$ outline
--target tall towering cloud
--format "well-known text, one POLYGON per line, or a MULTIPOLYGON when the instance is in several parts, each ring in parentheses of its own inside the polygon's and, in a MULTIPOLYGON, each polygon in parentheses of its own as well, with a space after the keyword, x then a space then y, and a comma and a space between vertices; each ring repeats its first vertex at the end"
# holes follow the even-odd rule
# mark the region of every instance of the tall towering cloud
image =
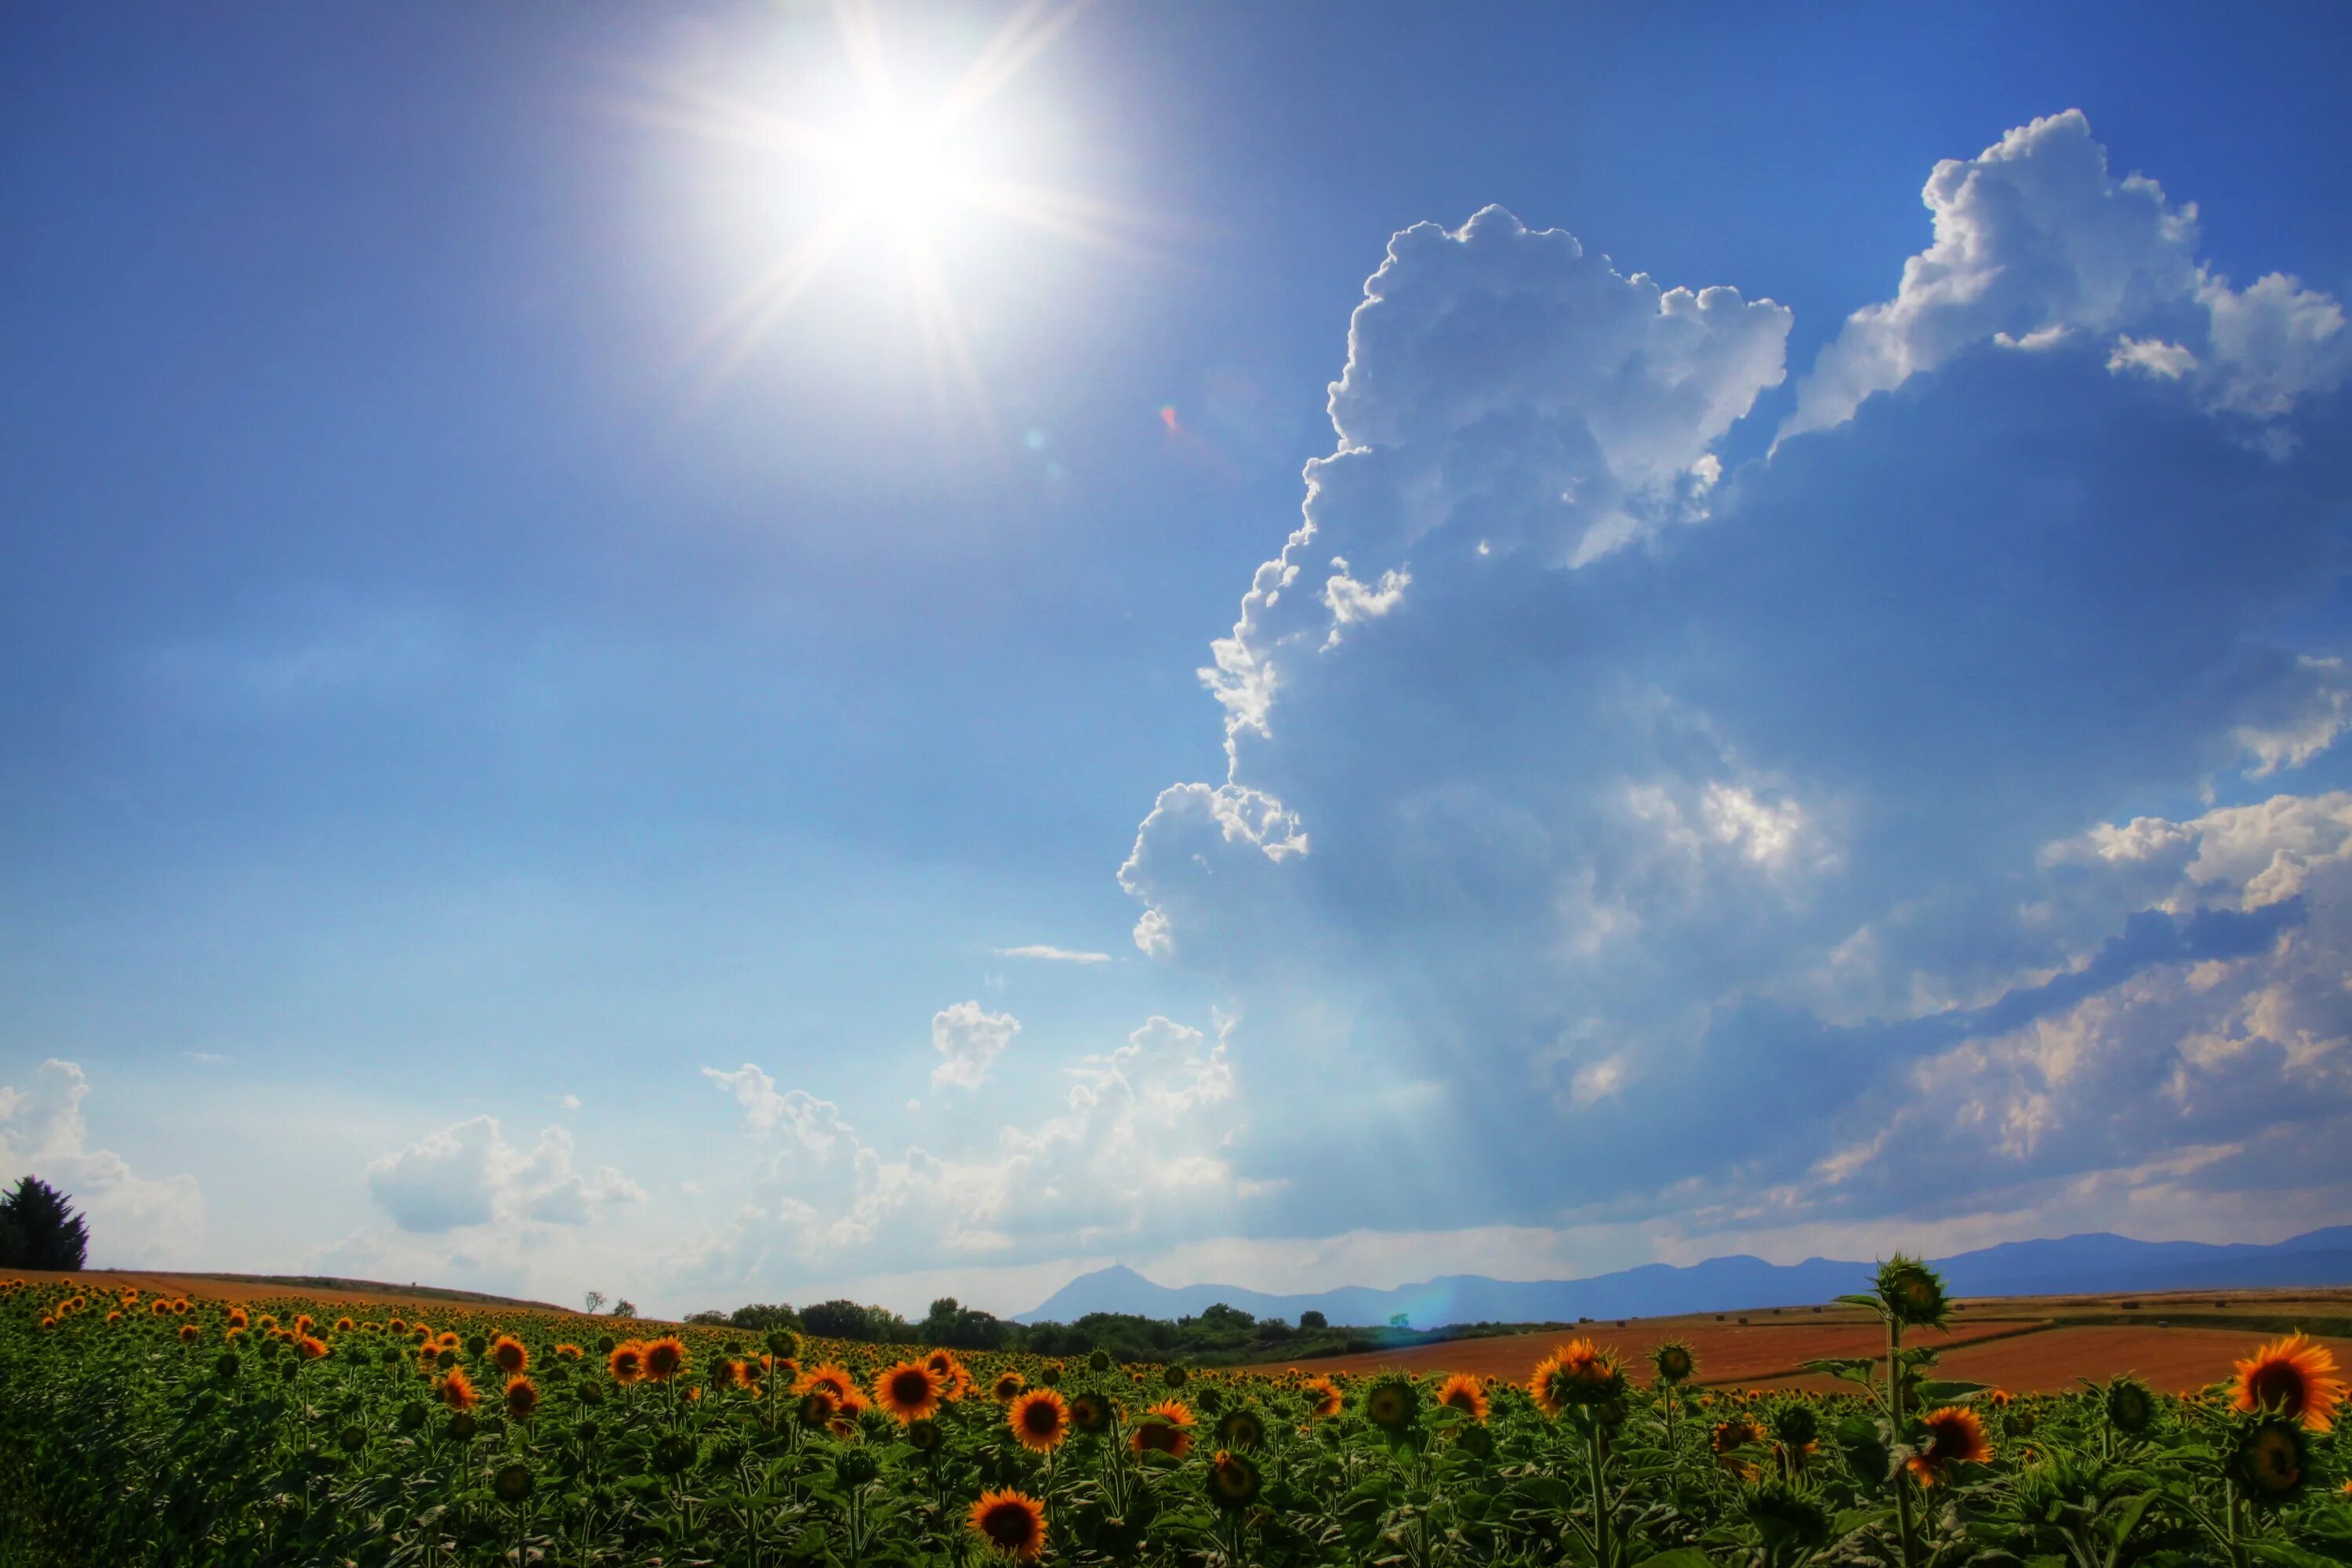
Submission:
MULTIPOLYGON (((2344 1139, 2343 1031, 2306 977, 2352 967, 2352 939, 2327 874, 2278 898, 2255 891, 2258 873, 2168 882, 2079 847, 2148 801, 2221 801, 2143 831, 2203 837, 2329 752, 2343 726, 2346 681, 2324 595, 2346 568, 2347 337, 2336 301, 2273 274, 2240 291, 2198 259, 2196 214, 2137 175, 2117 181, 2078 112, 2027 125, 1930 178, 1934 241, 1820 356, 1770 457, 1725 474, 1715 445, 1781 377, 1788 312, 1724 289, 1665 289, 1490 207, 1460 230, 1408 229, 1368 285, 1330 399, 1336 449, 1307 464, 1304 521, 1255 576, 1202 679, 1225 715, 1227 776, 1163 791, 1118 874, 1139 903, 1138 947, 1223 984, 1240 1012, 1255 1084, 1312 1090, 1254 1152, 1264 1170, 1315 1169, 1280 1199, 1299 1232, 1676 1214, 1689 1223, 1780 1224, 2042 1204, 2063 1187, 2158 1173, 2181 1203, 2232 1203, 2269 1147, 2344 1139), (1932 1193, 1900 1175, 1933 1159, 1932 1193)), ((2319 1161, 2299 1213, 2352 1205, 2352 1171, 2319 1161)), ((2309 839, 2315 796, 2267 809, 2309 839)))
POLYGON ((1803 382, 1783 435, 1830 427, 1851 416, 1863 401, 1997 337, 2022 344, 2048 344, 2077 331, 2108 339, 2108 368, 2189 382, 2209 406, 2260 416, 2284 413, 2299 395, 2338 385, 2352 360, 2352 340, 2337 301, 2274 272, 2241 292, 2198 260, 2199 224, 2195 204, 2172 205, 2158 183, 2137 174, 2116 180, 2083 113, 2070 110, 2014 129, 1974 159, 1940 162, 1921 195, 1934 219, 1934 244, 1907 261, 1896 296, 1856 312, 1803 382))

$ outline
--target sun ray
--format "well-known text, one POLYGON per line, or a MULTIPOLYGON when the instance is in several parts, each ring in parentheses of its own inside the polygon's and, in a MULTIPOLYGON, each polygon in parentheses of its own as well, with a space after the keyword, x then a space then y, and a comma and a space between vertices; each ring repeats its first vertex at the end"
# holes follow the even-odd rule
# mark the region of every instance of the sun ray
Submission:
POLYGON ((1087 7, 1087 0, 1055 5, 1052 0, 1027 0, 1002 26, 945 96, 940 109, 941 120, 951 122, 962 118, 1005 87, 1058 38, 1087 7))
POLYGON ((728 97, 669 88, 630 108, 636 118, 701 141, 777 157, 789 187, 817 214, 784 250, 725 302, 691 337, 682 359, 706 367, 706 395, 732 376, 861 230, 879 225, 895 237, 914 334, 942 422, 960 405, 984 432, 993 427, 980 367, 950 284, 944 242, 960 215, 985 214, 1059 239, 1138 258, 1148 253, 1120 236, 1145 231, 1149 217, 1069 192, 981 168, 962 132, 977 110, 1005 90, 1065 36, 1092 0, 1023 0, 934 100, 920 104, 903 98, 890 70, 883 21, 873 0, 834 0, 833 32, 858 106, 842 124, 823 125, 728 97))

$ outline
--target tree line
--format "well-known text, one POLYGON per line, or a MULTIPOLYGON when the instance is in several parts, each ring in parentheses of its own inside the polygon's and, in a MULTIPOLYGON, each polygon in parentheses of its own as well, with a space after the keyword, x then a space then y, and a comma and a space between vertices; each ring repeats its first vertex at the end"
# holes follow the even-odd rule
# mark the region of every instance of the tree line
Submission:
POLYGON ((1203 1365, 1234 1364, 1360 1352, 1522 1330, 1531 1325, 1476 1324, 1419 1331, 1396 1322, 1381 1326, 1334 1326, 1320 1310, 1305 1310, 1295 1324, 1278 1317, 1261 1318, 1222 1302, 1173 1321, 1113 1312, 1087 1313, 1070 1322, 1016 1323, 944 1296, 933 1301, 923 1318, 914 1321, 889 1309, 839 1298, 795 1308, 783 1303, 745 1305, 730 1312, 709 1310, 688 1314, 688 1322, 759 1331, 783 1327, 819 1337, 877 1344, 919 1345, 1052 1356, 1082 1355, 1099 1349, 1119 1361, 1160 1362, 1180 1360, 1203 1365))

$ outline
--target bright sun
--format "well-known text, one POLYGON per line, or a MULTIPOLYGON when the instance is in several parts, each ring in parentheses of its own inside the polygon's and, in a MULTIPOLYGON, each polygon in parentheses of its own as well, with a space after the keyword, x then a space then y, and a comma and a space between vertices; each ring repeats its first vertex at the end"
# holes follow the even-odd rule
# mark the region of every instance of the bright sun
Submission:
POLYGON ((1085 244, 1116 246, 1109 231, 1134 219, 1066 192, 1006 178, 995 172, 973 114, 1036 59, 1084 8, 1084 0, 1027 0, 945 89, 912 101, 895 90, 870 0, 835 0, 834 14, 847 72, 858 89, 861 108, 829 126, 800 123, 765 106, 698 95, 679 100, 657 116, 705 137, 775 155, 779 182, 793 192, 816 198, 795 238, 707 325, 695 350, 717 349, 722 375, 772 330, 792 302, 841 256, 864 254, 853 242, 878 229, 894 236, 901 274, 936 381, 954 379, 979 403, 978 379, 946 274, 957 229, 983 217, 1003 218, 1085 244))
POLYGON ((928 117, 896 112, 876 115, 842 141, 835 175, 843 202, 865 219, 887 223, 907 234, 923 234, 934 229, 948 206, 966 196, 971 178, 960 146, 949 128, 928 117))

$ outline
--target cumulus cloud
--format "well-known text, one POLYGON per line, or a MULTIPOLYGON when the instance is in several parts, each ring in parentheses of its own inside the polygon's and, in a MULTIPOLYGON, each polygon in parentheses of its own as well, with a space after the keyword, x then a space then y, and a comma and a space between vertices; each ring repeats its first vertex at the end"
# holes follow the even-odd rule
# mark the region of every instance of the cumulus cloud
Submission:
POLYGON ((610 1165, 584 1174, 572 1169, 573 1142, 563 1128, 546 1128, 528 1152, 504 1140, 497 1119, 484 1114, 444 1129, 413 1145, 373 1161, 366 1169, 370 1194, 400 1231, 433 1236, 494 1223, 510 1226, 524 1220, 556 1226, 581 1226, 611 1206, 644 1201, 644 1189, 610 1165))
POLYGON ((90 1226, 89 1259, 94 1267, 157 1267, 197 1261, 204 1247, 204 1215, 201 1193, 194 1176, 181 1174, 160 1178, 137 1174, 124 1158, 111 1150, 91 1147, 82 1108, 90 1088, 79 1064, 50 1058, 19 1085, 0 1085, 0 1156, 10 1177, 31 1173, 69 1194, 90 1226))
POLYGON ((941 1059, 932 1071, 929 1081, 933 1089, 950 1086, 976 1090, 983 1081, 990 1066, 1019 1033, 1022 1025, 1011 1014, 988 1014, 976 1000, 956 1004, 935 1014, 931 1023, 932 1047, 941 1059))
MULTIPOLYGON (((2326 595, 2347 566, 2340 521, 2352 481, 2335 302, 2282 279, 2235 290, 2198 259, 2195 211, 2137 175, 2117 180, 2079 114, 2026 125, 1930 179, 1937 241, 1822 354, 1771 456, 1727 472, 1714 446, 1780 376, 1788 313, 1723 289, 1668 289, 1489 208, 1461 229, 1401 233, 1356 310, 1331 404, 1336 449, 1307 465, 1304 521, 1254 576, 1203 679, 1224 715, 1227 775, 1162 791, 1118 875, 1138 904, 1137 947, 1225 988, 1258 1074, 1318 1089, 1260 1135, 1260 1168, 1318 1172, 1268 1199, 1287 1233, 1683 1216, 1692 1227, 1851 1227, 1937 1207, 1950 1227, 2131 1186, 2217 1204, 2263 1150, 2343 1131, 2324 997, 2261 976, 2352 967, 2352 936, 2318 894, 2254 900, 2242 882, 2168 883, 2084 847, 2127 805, 2214 799, 2142 830, 2152 841, 2210 843, 2253 780, 2272 790, 2329 755, 2345 725, 2345 682, 2326 595), (1950 1144, 1933 1202, 1913 1200, 1890 1163, 1950 1144)), ((2352 1172, 2335 1167, 2297 1202, 2316 1216, 2352 1210, 2352 1172)), ((2273 879, 2314 878, 2308 853, 2273 879)))
POLYGON ((1842 424, 1868 398, 1988 342, 2040 347, 2078 331, 2109 339, 2108 369, 2194 382, 2208 405, 2265 417, 2285 412, 2298 395, 2338 386, 2352 365, 2352 338, 2336 300, 2274 273, 2239 291, 2197 259, 2200 227, 2195 204, 2171 204, 2159 184, 2137 173, 2116 180, 2083 113, 2071 110, 2012 130, 1976 157, 1939 162, 1921 195, 1933 217, 1933 244, 1906 261, 1896 296, 1855 312, 1798 388, 1797 407, 1781 428, 1783 437, 1842 424))
POLYGON ((1072 1063, 1061 1109, 1032 1124, 1004 1126, 987 1151, 942 1156, 913 1145, 891 1152, 858 1131, 835 1104, 801 1089, 783 1089, 757 1064, 703 1074, 735 1102, 765 1152, 747 1204, 730 1224, 700 1239, 679 1266, 698 1279, 750 1281, 936 1268, 946 1258, 1000 1266, 1083 1250, 1122 1237, 1200 1232, 1227 1221, 1263 1188, 1236 1170, 1232 1148, 1241 1133, 1228 1041, 1155 1016, 1113 1050, 1072 1063))

